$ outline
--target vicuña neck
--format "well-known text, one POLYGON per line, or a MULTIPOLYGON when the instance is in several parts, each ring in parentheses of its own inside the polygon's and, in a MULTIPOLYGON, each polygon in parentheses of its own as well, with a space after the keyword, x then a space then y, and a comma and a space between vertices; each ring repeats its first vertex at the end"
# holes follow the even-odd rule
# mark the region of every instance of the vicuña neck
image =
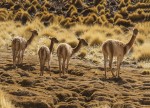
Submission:
POLYGON ((51 43, 49 47, 50 53, 51 53, 53 49, 54 43, 52 40, 51 43))
POLYGON ((31 44, 32 41, 34 37, 34 36, 33 32, 31 36, 27 42, 26 47, 31 44))
POLYGON ((133 44, 136 38, 137 37, 133 34, 131 39, 130 40, 125 46, 125 53, 127 53, 129 51, 133 44))
POLYGON ((74 49, 73 47, 73 50, 72 55, 79 51, 81 47, 82 44, 80 40, 78 44, 74 49))

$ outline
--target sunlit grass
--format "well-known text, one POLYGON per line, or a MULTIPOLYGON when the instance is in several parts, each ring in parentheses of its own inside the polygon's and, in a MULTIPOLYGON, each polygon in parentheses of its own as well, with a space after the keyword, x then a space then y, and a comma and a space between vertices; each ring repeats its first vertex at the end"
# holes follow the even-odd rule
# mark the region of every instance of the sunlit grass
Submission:
POLYGON ((11 100, 7 100, 9 99, 6 94, 2 91, 0 89, 0 108, 14 108, 14 107, 10 101, 11 100))

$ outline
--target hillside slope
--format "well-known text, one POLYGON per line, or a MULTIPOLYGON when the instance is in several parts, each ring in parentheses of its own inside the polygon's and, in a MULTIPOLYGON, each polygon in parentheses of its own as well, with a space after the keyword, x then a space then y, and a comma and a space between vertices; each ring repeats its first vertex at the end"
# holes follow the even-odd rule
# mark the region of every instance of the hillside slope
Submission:
POLYGON ((138 68, 137 64, 128 61, 129 63, 124 63, 121 69, 121 79, 113 79, 110 72, 108 72, 108 78, 106 81, 104 78, 103 64, 94 64, 86 60, 78 59, 74 57, 71 60, 69 68, 69 74, 65 74, 65 76, 60 79, 58 72, 58 63, 56 55, 54 53, 54 58, 52 62, 52 77, 45 71, 44 76, 40 77, 39 74, 39 64, 37 55, 30 55, 26 54, 25 57, 24 64, 17 69, 16 70, 12 68, 12 61, 11 52, 10 48, 6 49, 1 48, 0 59, 0 88, 4 91, 8 93, 12 101, 17 107, 28 108, 87 108, 144 108, 149 108, 150 104, 150 93, 149 91, 150 87, 149 82, 150 84, 150 77, 149 72, 145 72, 142 68, 138 68))

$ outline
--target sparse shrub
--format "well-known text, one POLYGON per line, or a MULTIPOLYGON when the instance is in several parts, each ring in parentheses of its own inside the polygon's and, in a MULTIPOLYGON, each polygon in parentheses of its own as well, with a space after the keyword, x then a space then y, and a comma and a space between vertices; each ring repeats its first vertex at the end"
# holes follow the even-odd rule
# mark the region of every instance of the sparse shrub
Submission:
POLYGON ((41 18, 43 14, 42 12, 38 12, 35 14, 35 18, 37 18, 41 19, 41 18))
POLYGON ((100 25, 104 24, 103 23, 102 19, 100 18, 99 17, 97 23, 100 25))
POLYGON ((129 27, 135 25, 130 21, 132 20, 119 19, 121 18, 117 19, 118 20, 114 23, 120 26, 121 25, 126 26, 124 27, 129 27))
POLYGON ((111 33, 106 33, 106 37, 112 37, 114 35, 111 33))
POLYGON ((5 93, 0 90, 0 107, 3 108, 14 108, 14 107, 10 101, 5 97, 8 97, 4 94, 5 93))
POLYGON ((73 48, 77 46, 77 41, 72 40, 73 41, 66 42, 70 45, 72 46, 70 47, 74 47, 73 48))
POLYGON ((135 11, 137 9, 136 5, 129 5, 127 8, 128 11, 135 11))
POLYGON ((62 25, 62 26, 66 24, 66 23, 71 21, 71 18, 66 18, 60 21, 60 25, 62 25))
POLYGON ((86 7, 83 3, 83 1, 81 0, 75 0, 74 5, 76 5, 74 6, 78 8, 82 8, 86 7))
POLYGON ((105 14, 105 10, 103 8, 100 12, 100 15, 104 15, 105 14))
POLYGON ((109 18, 111 19, 108 19, 109 23, 113 23, 112 24, 114 23, 114 19, 113 18, 109 18))
POLYGON ((3 8, 10 9, 14 4, 11 0, 10 1, 6 1, 6 4, 3 4, 3 8))
POLYGON ((77 10, 75 6, 73 5, 71 5, 68 10, 67 13, 66 17, 67 15, 67 17, 71 17, 75 14, 77 14, 77 10))
POLYGON ((35 7, 37 10, 38 11, 42 10, 41 9, 41 5, 40 4, 36 4, 38 5, 35 5, 35 7))
POLYGON ((128 16, 128 12, 126 6, 125 8, 120 8, 122 9, 118 12, 125 18, 129 17, 128 16))
POLYGON ((101 15, 101 20, 104 22, 108 22, 108 21, 105 15, 101 15))
POLYGON ((103 3, 103 0, 94 0, 94 5, 97 6, 99 4, 103 3))
POLYGON ((117 19, 121 18, 119 19, 123 19, 123 16, 120 14, 115 14, 114 18, 114 22, 118 21, 117 20, 117 19))
POLYGON ((60 23, 60 25, 66 28, 70 28, 70 27, 75 25, 76 23, 77 22, 72 22, 72 19, 70 18, 67 18, 63 19, 60 23))
POLYGON ((48 11, 46 7, 44 6, 42 6, 41 9, 41 11, 48 11))
POLYGON ((90 44, 90 46, 95 46, 103 44, 102 43, 101 39, 97 37, 93 38, 92 37, 90 44))
POLYGON ((32 15, 36 13, 37 11, 36 7, 32 5, 32 6, 29 7, 28 10, 27 10, 30 15, 32 15))
POLYGON ((24 8, 27 9, 31 6, 31 2, 30 4, 29 0, 26 0, 25 4, 24 2, 24 8))
POLYGON ((54 21, 54 16, 55 18, 54 14, 50 13, 46 12, 48 13, 43 14, 41 18, 41 21, 44 22, 49 22, 53 23, 54 21))
POLYGON ((84 16, 86 16, 91 13, 96 13, 97 15, 98 11, 96 7, 92 7, 94 8, 89 8, 82 11, 81 14, 84 16))
POLYGON ((139 63, 141 61, 150 61, 150 53, 148 52, 144 52, 146 53, 141 53, 138 58, 139 63))
POLYGON ((31 23, 31 18, 29 14, 27 13, 29 12, 23 12, 21 17, 21 21, 23 25, 26 24, 27 21, 30 21, 31 23))
POLYGON ((77 30, 75 33, 75 35, 79 37, 80 35, 84 33, 83 30, 77 30))
POLYGON ((96 23, 98 18, 96 14, 94 13, 93 13, 89 15, 85 18, 83 23, 88 25, 95 24, 96 23))
POLYGON ((87 52, 86 50, 81 50, 79 55, 77 55, 81 58, 84 58, 86 56, 87 52))
POLYGON ((29 13, 23 10, 19 10, 21 11, 18 11, 14 17, 14 20, 17 21, 21 21, 23 23, 21 24, 26 24, 27 21, 31 21, 31 18, 29 14, 27 14, 29 13))
POLYGON ((105 8, 102 4, 98 4, 97 6, 97 10, 100 11, 105 9, 105 8))
POLYGON ((45 2, 44 6, 47 8, 50 8, 51 6, 52 5, 48 2, 45 2))
POLYGON ((23 6, 21 4, 18 4, 14 5, 12 8, 11 6, 11 10, 15 10, 16 11, 20 9, 23 9, 23 6))
POLYGON ((120 10, 121 8, 126 6, 126 3, 123 1, 121 1, 119 5, 120 10))
POLYGON ((9 15, 8 11, 4 8, 1 8, 0 11, 0 21, 6 21, 8 19, 9 15))
POLYGON ((129 15, 129 19, 134 22, 139 21, 145 20, 144 19, 145 17, 144 12, 137 12, 133 13, 129 15), (140 14, 139 15, 139 13, 140 13, 140 14))
POLYGON ((144 44, 144 39, 139 37, 138 36, 137 41, 140 45, 144 44))
POLYGON ((30 3, 32 3, 32 5, 36 5, 40 3, 36 0, 34 0, 30 3))
POLYGON ((15 14, 14 19, 16 21, 20 21, 21 20, 22 10, 20 10, 15 14))

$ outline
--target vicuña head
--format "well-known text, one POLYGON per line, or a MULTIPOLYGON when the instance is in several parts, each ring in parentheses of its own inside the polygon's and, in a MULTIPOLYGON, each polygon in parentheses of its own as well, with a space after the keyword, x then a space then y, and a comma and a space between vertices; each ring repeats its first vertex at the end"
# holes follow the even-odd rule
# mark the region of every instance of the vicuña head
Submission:
POLYGON ((84 46, 88 46, 88 44, 86 40, 84 39, 78 38, 79 42, 81 42, 84 46))
POLYGON ((38 34, 37 30, 31 30, 32 34, 35 36, 39 35, 38 34))
POLYGON ((50 42, 58 43, 60 42, 56 39, 58 38, 53 37, 52 38, 48 38, 52 41, 50 42))

